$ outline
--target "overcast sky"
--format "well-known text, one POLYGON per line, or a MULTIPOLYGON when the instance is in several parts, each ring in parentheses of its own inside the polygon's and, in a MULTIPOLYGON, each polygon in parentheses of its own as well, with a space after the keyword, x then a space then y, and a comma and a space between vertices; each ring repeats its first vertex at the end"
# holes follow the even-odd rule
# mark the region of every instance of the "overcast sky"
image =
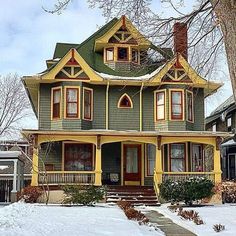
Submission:
MULTIPOLYGON (((98 27, 104 24, 105 20, 100 10, 88 8, 88 3, 84 0, 73 0, 69 7, 60 15, 47 13, 42 10, 42 6, 49 8, 53 1, 43 0, 10 0, 1 2, 0 13, 0 74, 3 75, 9 73, 17 73, 20 75, 31 75, 45 70, 45 60, 52 58, 56 42, 64 42, 79 43, 85 39, 98 29, 98 27)), ((231 90, 229 80, 221 90, 218 96, 214 96, 206 107, 207 114, 225 99, 231 95, 231 90)), ((220 81, 227 79, 228 75, 226 61, 222 62, 224 70, 219 76, 220 81)), ((36 121, 25 122, 24 128, 28 128, 37 127, 36 121)), ((162 11, 170 13, 170 9, 162 8, 162 11)), ((191 6, 190 1, 188 1, 188 8, 191 6)), ((161 6, 157 3, 156 8, 161 6)))

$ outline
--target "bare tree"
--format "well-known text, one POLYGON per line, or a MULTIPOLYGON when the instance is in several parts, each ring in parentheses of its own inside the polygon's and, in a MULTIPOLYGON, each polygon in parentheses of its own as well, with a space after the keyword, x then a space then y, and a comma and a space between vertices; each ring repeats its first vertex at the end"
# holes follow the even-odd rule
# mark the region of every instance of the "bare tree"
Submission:
MULTIPOLYGON (((219 63, 222 54, 226 52, 231 81, 234 95, 236 98, 236 10, 236 0, 195 0, 193 8, 191 12, 181 12, 180 10, 186 1, 182 0, 161 0, 158 2, 167 5, 175 12, 175 16, 164 18, 160 13, 155 13, 152 9, 152 4, 156 3, 152 0, 87 0, 92 8, 96 7, 103 10, 103 15, 108 19, 126 14, 133 23, 153 42, 160 46, 172 46, 173 29, 173 24, 177 21, 187 23, 189 31, 189 40, 188 44, 189 50, 189 61, 198 72, 203 76, 210 75, 214 76, 219 68, 219 63)), ((58 0, 53 9, 45 11, 52 13, 59 13, 67 7, 72 0, 58 0)))
POLYGON ((24 88, 19 76, 16 74, 9 74, 5 76, 0 76, 0 137, 4 135, 11 135, 16 133, 20 130, 19 123, 20 121, 31 113, 30 110, 30 105, 24 88))

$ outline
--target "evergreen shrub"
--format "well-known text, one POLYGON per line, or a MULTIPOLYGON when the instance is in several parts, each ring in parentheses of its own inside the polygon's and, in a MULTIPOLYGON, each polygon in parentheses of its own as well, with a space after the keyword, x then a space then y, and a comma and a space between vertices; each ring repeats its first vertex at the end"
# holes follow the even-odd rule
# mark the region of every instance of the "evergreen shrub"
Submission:
POLYGON ((213 189, 214 185, 212 181, 203 177, 195 177, 193 178, 189 178, 185 180, 171 181, 173 180, 167 180, 161 184, 160 185, 160 196, 166 200, 166 201, 177 202, 183 201, 188 205, 192 205, 193 201, 199 200, 203 198, 207 198, 213 195, 213 189))

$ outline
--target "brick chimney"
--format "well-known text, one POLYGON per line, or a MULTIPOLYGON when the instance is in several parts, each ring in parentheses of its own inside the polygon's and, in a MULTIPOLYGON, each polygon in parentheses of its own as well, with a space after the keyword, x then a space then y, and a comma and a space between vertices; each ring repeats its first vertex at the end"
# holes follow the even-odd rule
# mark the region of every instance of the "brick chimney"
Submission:
POLYGON ((176 22, 173 29, 174 30, 173 35, 174 33, 174 53, 180 53, 187 61, 188 53, 188 42, 187 29, 187 25, 186 23, 176 22))

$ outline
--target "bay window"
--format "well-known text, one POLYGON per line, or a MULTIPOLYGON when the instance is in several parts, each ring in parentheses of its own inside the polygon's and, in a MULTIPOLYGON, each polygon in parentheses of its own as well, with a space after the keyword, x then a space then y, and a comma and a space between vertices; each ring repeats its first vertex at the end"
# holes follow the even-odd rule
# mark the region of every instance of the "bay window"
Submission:
POLYGON ((66 111, 66 118, 79 118, 79 88, 69 87, 69 88, 67 87, 65 91, 66 105, 65 109, 66 111))
POLYGON ((52 91, 52 119, 60 119, 61 117, 61 88, 53 88, 52 91))
POLYGON ((171 91, 171 119, 174 120, 183 120, 183 92, 181 91, 171 91))
POLYGON ((88 88, 83 88, 83 119, 90 120, 92 120, 92 116, 93 110, 92 112, 93 102, 93 90, 88 88))
POLYGON ((184 172, 185 170, 185 144, 183 143, 179 143, 177 144, 170 144, 170 152, 169 150, 170 158, 170 171, 175 172, 184 172))

